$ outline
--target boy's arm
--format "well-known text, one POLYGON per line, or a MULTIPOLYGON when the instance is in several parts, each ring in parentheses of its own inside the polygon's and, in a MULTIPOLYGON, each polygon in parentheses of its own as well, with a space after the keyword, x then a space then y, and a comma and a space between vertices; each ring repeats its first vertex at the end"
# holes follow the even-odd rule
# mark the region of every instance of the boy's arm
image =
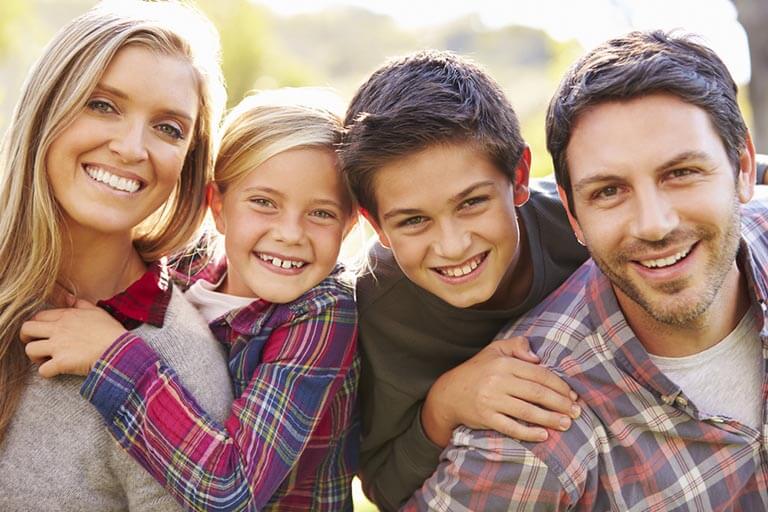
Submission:
MULTIPOLYGON (((232 413, 223 427, 210 419, 183 387, 172 369, 166 366, 143 340, 130 333, 118 340, 97 363, 83 386, 82 394, 94 404, 106 420, 109 429, 122 446, 187 507, 197 510, 239 510, 249 506, 259 508, 268 502, 290 471, 354 362, 356 322, 355 307, 351 297, 336 297, 332 302, 295 321, 280 326, 271 333, 268 345, 282 347, 273 357, 259 363, 244 393, 233 404, 232 413)), ((337 477, 338 486, 316 486, 316 491, 332 495, 346 493, 351 473, 337 477)), ((338 470, 348 473, 355 469, 345 467, 338 470)))

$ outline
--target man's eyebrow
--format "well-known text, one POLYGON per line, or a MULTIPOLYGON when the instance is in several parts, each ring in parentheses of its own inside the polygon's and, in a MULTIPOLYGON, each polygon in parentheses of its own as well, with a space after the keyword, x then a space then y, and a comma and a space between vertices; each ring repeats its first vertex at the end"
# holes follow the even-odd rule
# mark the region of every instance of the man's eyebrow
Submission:
MULTIPOLYGON (((665 161, 654 169, 654 173, 658 174, 668 169, 690 161, 701 161, 712 162, 711 157, 705 152, 694 150, 682 152, 665 161)), ((605 173, 601 173, 587 177, 572 185, 574 192, 578 192, 587 187, 596 183, 600 183, 608 181, 625 181, 625 177, 617 174, 605 173)))
MULTIPOLYGON (((477 189, 495 185, 494 180, 485 180, 473 184, 449 198, 449 202, 458 203, 468 196, 477 191, 477 189)), ((397 216, 406 215, 417 215, 423 212, 421 209, 415 208, 397 208, 385 212, 382 216, 382 221, 385 221, 397 216)))
MULTIPOLYGON (((109 93, 122 99, 128 99, 128 95, 124 92, 117 88, 108 85, 103 83, 98 83, 94 90, 95 91, 101 91, 109 93)), ((163 112, 183 119, 191 123, 195 121, 189 113, 171 108, 172 109, 163 109, 163 112)))

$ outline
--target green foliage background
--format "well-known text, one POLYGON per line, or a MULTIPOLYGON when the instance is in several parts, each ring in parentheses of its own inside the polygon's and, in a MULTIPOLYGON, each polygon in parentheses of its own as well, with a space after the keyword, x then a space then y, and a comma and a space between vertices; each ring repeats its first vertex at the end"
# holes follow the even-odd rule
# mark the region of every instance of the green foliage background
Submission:
MULTIPOLYGON (((524 27, 510 26, 499 29, 487 29, 476 17, 468 16, 447 24, 427 29, 407 30, 400 27, 390 18, 358 8, 335 8, 317 13, 285 17, 277 16, 263 6, 248 0, 197 0, 196 5, 211 18, 220 31, 223 49, 223 67, 229 91, 229 106, 234 105, 251 90, 288 86, 317 85, 334 87, 346 100, 350 98, 356 87, 387 58, 424 48, 448 49, 471 57, 484 66, 502 85, 520 117, 524 135, 533 150, 533 174, 542 176, 552 170, 544 142, 544 112, 548 101, 564 68, 582 51, 576 42, 562 43, 552 40, 544 32, 524 27)), ((95 4, 94 0, 1 0, 0 5, 0 130, 5 128, 27 70, 55 31, 73 17, 95 4)))

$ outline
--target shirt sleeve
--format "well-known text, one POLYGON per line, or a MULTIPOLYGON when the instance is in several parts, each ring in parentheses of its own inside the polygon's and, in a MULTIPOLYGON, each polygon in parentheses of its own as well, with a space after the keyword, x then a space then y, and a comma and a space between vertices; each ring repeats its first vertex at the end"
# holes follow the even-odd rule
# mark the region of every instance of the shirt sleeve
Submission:
MULTIPOLYGON (((399 435, 375 447, 361 452, 361 478, 366 492, 383 511, 397 510, 402 503, 433 473, 437 465, 442 448, 435 444, 425 435, 420 418, 420 407, 417 407, 416 414, 411 417, 407 428, 399 435)), ((376 401, 385 398, 377 396, 376 401)))
MULTIPOLYGON (((258 364, 243 394, 235 400, 229 417, 222 426, 210 418, 183 387, 173 369, 167 366, 141 338, 129 333, 118 339, 96 364, 81 390, 82 395, 94 404, 105 419, 112 436, 185 506, 193 510, 238 510, 260 508, 272 497, 306 447, 310 437, 356 359, 356 312, 353 297, 337 296, 324 304, 277 327, 271 332, 268 344, 282 348, 258 364)), ((342 494, 347 494, 354 467, 343 466, 329 485, 315 485, 315 491, 327 494, 325 501, 332 504, 342 494)))
POLYGON ((412 497, 401 510, 406 512, 423 511, 434 511, 457 512, 509 510, 522 511, 553 511, 568 510, 573 504, 557 476, 541 459, 519 443, 500 434, 482 431, 474 431, 460 426, 455 432, 452 444, 443 452, 443 457, 436 471, 412 497))

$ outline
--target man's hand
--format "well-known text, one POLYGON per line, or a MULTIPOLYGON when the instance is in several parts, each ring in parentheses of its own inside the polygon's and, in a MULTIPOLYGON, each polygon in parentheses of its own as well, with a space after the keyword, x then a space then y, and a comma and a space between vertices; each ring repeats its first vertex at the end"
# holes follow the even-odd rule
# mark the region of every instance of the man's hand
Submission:
POLYGON ((548 435, 546 429, 524 425, 517 420, 558 430, 566 430, 570 427, 572 418, 577 418, 581 411, 576 402, 577 396, 564 381, 549 370, 538 365, 539 358, 531 352, 527 339, 522 337, 494 341, 469 360, 439 377, 432 386, 422 408, 421 421, 427 435, 438 446, 448 446, 453 428, 462 424, 471 428, 494 430, 513 438, 525 441, 544 441, 548 435))
POLYGON ((51 309, 39 312, 30 320, 23 323, 20 333, 21 342, 25 343, 25 351, 31 361, 40 365, 38 370, 41 376, 48 378, 61 374, 72 374, 86 376, 94 364, 114 341, 125 332, 125 328, 105 311, 89 302, 78 300, 72 308, 51 309))

